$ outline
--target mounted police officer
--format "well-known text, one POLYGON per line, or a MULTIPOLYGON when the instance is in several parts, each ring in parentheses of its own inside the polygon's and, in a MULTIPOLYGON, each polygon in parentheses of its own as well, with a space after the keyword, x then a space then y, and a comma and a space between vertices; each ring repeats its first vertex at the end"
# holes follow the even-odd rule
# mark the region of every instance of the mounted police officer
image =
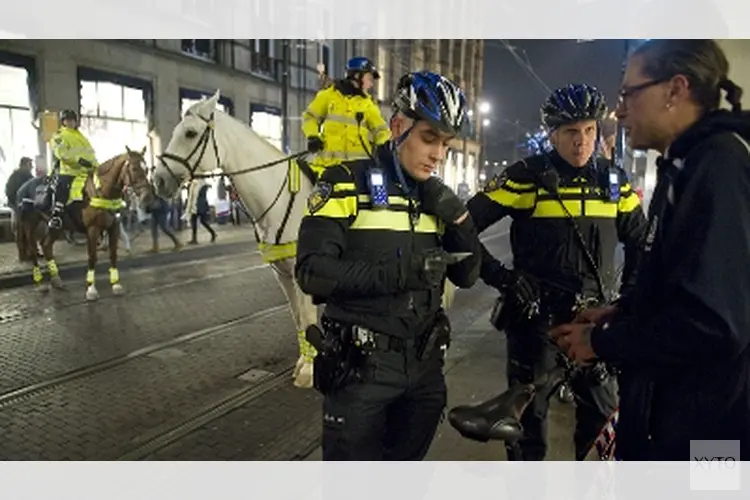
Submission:
POLYGON ((63 224, 62 217, 68 201, 73 180, 77 177, 86 177, 98 164, 94 151, 89 141, 78 129, 79 123, 77 113, 72 110, 65 110, 60 113, 60 127, 50 141, 50 146, 55 158, 55 165, 49 175, 53 178, 57 176, 56 185, 54 191, 54 206, 49 225, 50 229, 61 229, 63 224))
MULTIPOLYGON (((551 95, 541 109, 543 123, 550 132, 551 151, 523 159, 489 182, 484 191, 475 196, 466 204, 480 232, 509 215, 513 219, 510 236, 513 255, 513 270, 509 269, 483 249, 481 277, 487 284, 500 290, 504 296, 500 312, 494 316, 495 327, 506 331, 508 352, 507 375, 509 385, 531 382, 555 366, 557 350, 546 336, 551 323, 570 321, 571 308, 585 303, 605 301, 616 286, 615 250, 619 242, 625 243, 625 260, 620 292, 633 285, 640 242, 646 223, 638 196, 633 191, 624 172, 610 162, 594 155, 600 132, 599 123, 606 117, 607 107, 603 95, 593 87, 582 84, 560 88, 551 95)), ((617 404, 615 380, 600 366, 585 371, 570 382, 577 400, 575 436, 576 456, 580 459, 585 456, 599 431, 617 404)), ((521 456, 509 448, 510 460, 543 460, 546 452, 546 422, 548 407, 547 395, 539 395, 521 417, 526 437, 520 442, 521 456)))
POLYGON ((326 169, 309 200, 299 235, 296 275, 300 288, 318 303, 325 303, 322 332, 315 327, 308 329, 307 338, 319 352, 315 360, 315 387, 325 395, 324 407, 323 460, 421 460, 429 448, 446 403, 446 388, 443 374, 444 352, 450 341, 450 325, 440 306, 446 277, 460 288, 471 287, 479 277, 480 245, 471 217, 456 195, 432 174, 447 155, 449 142, 468 128, 465 96, 457 85, 436 73, 420 72, 405 75, 398 83, 391 127, 395 139, 375 149, 370 159, 345 163, 326 169))
POLYGON ((346 68, 346 77, 318 92, 303 114, 302 130, 308 141, 308 152, 316 154, 310 165, 318 177, 326 167, 346 161, 367 158, 367 151, 385 143, 391 138, 390 130, 382 117, 378 106, 369 93, 375 82, 380 76, 373 62, 364 57, 354 57, 348 61, 346 68))

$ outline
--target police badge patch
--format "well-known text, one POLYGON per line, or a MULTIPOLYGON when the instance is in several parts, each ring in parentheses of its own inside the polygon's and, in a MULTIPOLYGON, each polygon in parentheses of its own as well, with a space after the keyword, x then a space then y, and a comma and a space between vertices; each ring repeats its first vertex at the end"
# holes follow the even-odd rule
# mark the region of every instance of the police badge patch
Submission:
POLYGON ((329 199, 333 190, 333 187, 330 183, 321 181, 316 184, 307 201, 308 208, 311 214, 315 213, 325 205, 329 199))

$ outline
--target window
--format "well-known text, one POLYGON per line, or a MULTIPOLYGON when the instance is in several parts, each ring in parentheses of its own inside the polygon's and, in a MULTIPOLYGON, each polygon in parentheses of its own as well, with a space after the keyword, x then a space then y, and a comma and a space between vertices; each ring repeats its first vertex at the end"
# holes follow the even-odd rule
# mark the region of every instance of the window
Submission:
POLYGON ((0 105, 4 106, 25 107, 29 107, 29 99, 26 69, 13 66, 0 65, 0 105))
POLYGON ((143 92, 139 89, 128 87, 123 87, 123 117, 128 120, 139 120, 146 115, 145 102, 143 96, 143 92))
POLYGON ((89 138, 99 162, 103 162, 125 151, 126 146, 137 151, 146 146, 147 152, 146 157, 151 158, 151 143, 145 101, 144 90, 138 88, 102 80, 82 80, 80 82, 80 130, 89 138))
MULTIPOLYGON (((0 65, 0 186, 4 187, 11 173, 16 169, 21 158, 25 156, 34 159, 39 153, 37 130, 32 126, 33 117, 31 113, 26 69, 8 65, 0 65)), ((6 204, 4 188, 0 192, 0 205, 6 204)))
POLYGON ((215 60, 216 56, 215 47, 216 47, 215 40, 205 39, 181 39, 181 46, 182 52, 190 55, 209 60, 215 60))
POLYGON ((325 65, 325 70, 326 74, 330 75, 332 74, 331 57, 331 51, 329 46, 325 44, 321 44, 321 57, 320 62, 325 65))
POLYGON ((99 111, 98 115, 103 117, 124 118, 123 109, 123 90, 122 86, 107 82, 97 82, 97 102, 99 111))
POLYGON ((282 129, 282 119, 280 115, 264 111, 253 111, 251 115, 251 128, 257 133, 280 150, 283 150, 282 129))
POLYGON ((273 47, 270 39, 256 39, 251 41, 253 44, 254 49, 251 60, 251 71, 268 75, 272 75, 273 71, 272 59, 273 53, 273 47))
POLYGON ((83 115, 87 115, 98 116, 98 106, 97 87, 96 82, 86 81, 81 81, 80 98, 80 113, 83 115))
POLYGON ((257 49, 258 53, 266 57, 271 57, 270 43, 270 39, 257 39, 257 49))

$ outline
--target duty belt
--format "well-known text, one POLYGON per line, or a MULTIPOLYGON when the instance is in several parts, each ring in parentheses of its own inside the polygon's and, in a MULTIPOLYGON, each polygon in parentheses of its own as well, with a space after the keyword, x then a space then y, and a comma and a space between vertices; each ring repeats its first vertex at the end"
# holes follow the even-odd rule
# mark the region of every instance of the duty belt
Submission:
POLYGON ((369 329, 356 325, 352 327, 354 345, 365 351, 404 352, 406 342, 401 338, 376 332, 369 329))
POLYGON ((336 320, 324 317, 322 323, 326 334, 338 335, 343 339, 350 339, 355 346, 365 351, 404 352, 406 345, 405 339, 377 332, 362 326, 349 324, 336 320))

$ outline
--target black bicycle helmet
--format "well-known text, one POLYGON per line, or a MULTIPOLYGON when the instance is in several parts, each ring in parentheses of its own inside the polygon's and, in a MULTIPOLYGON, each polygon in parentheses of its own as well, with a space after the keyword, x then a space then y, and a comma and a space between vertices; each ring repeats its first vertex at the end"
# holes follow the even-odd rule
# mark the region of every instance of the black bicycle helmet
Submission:
POLYGON ((541 108, 541 116, 543 124, 550 129, 554 129, 563 125, 585 120, 594 120, 598 122, 607 117, 607 106, 605 97, 597 88, 586 84, 571 84, 554 91, 541 108))

